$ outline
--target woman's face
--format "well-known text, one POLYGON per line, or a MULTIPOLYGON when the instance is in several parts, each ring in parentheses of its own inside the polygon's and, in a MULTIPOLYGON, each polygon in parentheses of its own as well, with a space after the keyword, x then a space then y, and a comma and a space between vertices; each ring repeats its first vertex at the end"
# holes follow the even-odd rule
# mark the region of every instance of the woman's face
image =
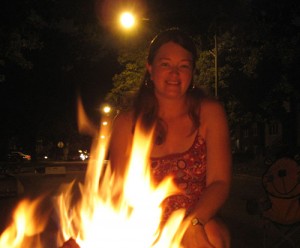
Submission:
POLYGON ((191 82, 193 71, 192 55, 190 52, 179 45, 173 42, 168 42, 163 45, 159 48, 152 64, 147 64, 147 68, 150 74, 151 80, 153 81, 155 90, 157 97, 175 98, 179 98, 184 96, 191 82))

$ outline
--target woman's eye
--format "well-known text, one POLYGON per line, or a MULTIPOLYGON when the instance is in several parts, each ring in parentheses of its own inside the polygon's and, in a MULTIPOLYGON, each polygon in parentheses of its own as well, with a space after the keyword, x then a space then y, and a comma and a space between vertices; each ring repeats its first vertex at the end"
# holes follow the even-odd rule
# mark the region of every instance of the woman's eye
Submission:
POLYGON ((161 66, 164 67, 169 67, 170 66, 169 63, 163 62, 165 63, 161 63, 161 66))
POLYGON ((179 66, 181 67, 179 68, 185 69, 189 69, 192 67, 188 64, 183 64, 179 66))

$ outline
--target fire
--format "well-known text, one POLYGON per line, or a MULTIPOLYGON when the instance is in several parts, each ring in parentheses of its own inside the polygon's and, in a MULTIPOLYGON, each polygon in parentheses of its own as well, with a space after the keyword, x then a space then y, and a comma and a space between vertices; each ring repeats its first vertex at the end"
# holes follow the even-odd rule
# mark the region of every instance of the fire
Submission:
POLYGON ((44 218, 39 218, 38 213, 38 208, 40 205, 42 197, 37 199, 33 201, 26 199, 22 200, 19 204, 13 216, 13 221, 0 236, 0 247, 13 248, 30 248, 35 247, 37 248, 42 247, 39 239, 39 235, 44 229, 47 223, 48 218, 44 216, 44 218))
MULTIPOLYGON (((145 134, 137 127, 135 134, 130 160, 124 178, 118 178, 110 169, 110 165, 105 163, 109 138, 109 122, 105 119, 98 135, 99 142, 95 142, 93 146, 92 155, 88 165, 84 183, 79 184, 81 198, 74 203, 72 196, 74 183, 64 186, 56 198, 55 205, 60 223, 60 232, 57 243, 59 247, 70 238, 74 238, 81 248, 104 247, 114 248, 127 247, 179 248, 182 237, 188 225, 184 220, 185 210, 179 210, 173 213, 165 224, 161 226, 162 211, 161 203, 167 197, 180 191, 173 185, 172 178, 167 178, 158 185, 152 183, 149 165, 149 152, 151 148, 151 134, 145 134)), ((39 226, 35 223, 28 227, 39 206, 39 200, 21 202, 16 211, 14 223, 3 232, 0 237, 0 247, 29 247, 41 247, 37 243, 33 246, 27 242, 26 236, 36 235, 44 231, 45 221, 39 226)))
MULTIPOLYGON (((67 240, 71 237, 75 238, 81 248, 90 247, 153 247, 157 248, 164 247, 180 247, 180 241, 186 227, 182 224, 184 215, 184 210, 176 211, 163 228, 160 225, 162 214, 161 203, 166 197, 179 192, 173 183, 171 178, 166 178, 160 185, 155 185, 151 180, 150 172, 148 164, 151 136, 145 134, 138 129, 134 139, 130 161, 124 178, 118 178, 111 173, 109 165, 105 167, 103 162, 105 157, 106 140, 101 139, 95 150, 97 157, 95 160, 91 160, 87 172, 85 182, 81 187, 82 196, 79 203, 75 206, 71 207, 70 189, 66 190, 66 193, 59 196, 60 219, 62 224, 63 240, 67 240)), ((99 137, 103 136, 107 137, 106 125, 101 131, 99 137)))

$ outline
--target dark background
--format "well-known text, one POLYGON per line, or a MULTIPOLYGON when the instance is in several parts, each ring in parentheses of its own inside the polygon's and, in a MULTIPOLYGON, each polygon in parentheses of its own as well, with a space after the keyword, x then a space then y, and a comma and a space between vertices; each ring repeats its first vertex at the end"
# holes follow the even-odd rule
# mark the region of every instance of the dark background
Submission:
MULTIPOLYGON (((105 95, 113 88, 112 77, 122 69, 117 60, 119 45, 128 38, 117 26, 117 14, 124 8, 131 9, 142 19, 148 19, 143 23, 144 31, 140 33, 141 40, 146 29, 160 30, 166 27, 178 26, 193 34, 200 34, 204 37, 213 37, 216 25, 221 26, 223 31, 236 29, 246 33, 253 20, 261 20, 269 25, 265 35, 272 43, 292 37, 299 43, 299 1, 239 0, 222 1, 218 0, 189 0, 185 1, 173 0, 137 0, 133 1, 83 0, 46 0, 40 1, 2 0, 0 10, 1 21, 0 74, 0 110, 1 114, 0 145, 0 157, 4 158, 8 150, 12 148, 34 153, 37 139, 41 137, 52 145, 61 140, 66 140, 71 143, 79 142, 88 147, 90 143, 90 136, 79 134, 77 126, 76 109, 78 94, 82 97, 85 109, 92 122, 97 125, 100 117, 100 106, 105 100, 105 95)), ((267 85, 276 80, 282 69, 274 54, 270 54, 269 61, 264 61, 265 65, 261 71, 262 76, 252 85, 253 91, 249 93, 240 82, 247 82, 247 78, 237 76, 237 80, 232 80, 236 95, 242 95, 249 108, 254 107, 253 101, 260 96, 255 89, 261 87, 262 91, 266 91, 273 86, 267 85), (265 69, 273 72, 272 77, 263 75, 265 69)), ((299 74, 295 73, 298 58, 292 62, 290 77, 295 83, 299 74)), ((258 40, 251 45, 260 47, 260 41, 258 40)))

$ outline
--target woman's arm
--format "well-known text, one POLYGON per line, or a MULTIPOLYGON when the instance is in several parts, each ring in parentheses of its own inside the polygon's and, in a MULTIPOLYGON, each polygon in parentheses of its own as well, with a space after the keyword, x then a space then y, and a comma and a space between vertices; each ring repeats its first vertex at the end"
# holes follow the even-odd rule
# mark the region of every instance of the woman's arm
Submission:
POLYGON ((204 101, 201 110, 201 123, 203 126, 204 134, 207 146, 207 164, 206 187, 205 191, 203 193, 193 214, 196 217, 204 224, 208 222, 212 218, 213 218, 223 205, 229 196, 231 181, 231 152, 229 132, 226 115, 223 106, 216 101, 204 101))
POLYGON ((202 103, 201 112, 201 133, 206 140, 207 150, 207 163, 206 188, 200 198, 197 205, 192 213, 188 217, 187 221, 196 218, 201 222, 194 226, 190 223, 182 241, 183 246, 186 248, 192 248, 205 247, 209 248, 216 247, 225 248, 230 247, 230 236, 229 231, 222 221, 215 217, 217 213, 223 205, 227 199, 229 194, 231 182, 231 154, 230 141, 227 121, 224 109, 218 102, 212 101, 206 101, 202 103))

